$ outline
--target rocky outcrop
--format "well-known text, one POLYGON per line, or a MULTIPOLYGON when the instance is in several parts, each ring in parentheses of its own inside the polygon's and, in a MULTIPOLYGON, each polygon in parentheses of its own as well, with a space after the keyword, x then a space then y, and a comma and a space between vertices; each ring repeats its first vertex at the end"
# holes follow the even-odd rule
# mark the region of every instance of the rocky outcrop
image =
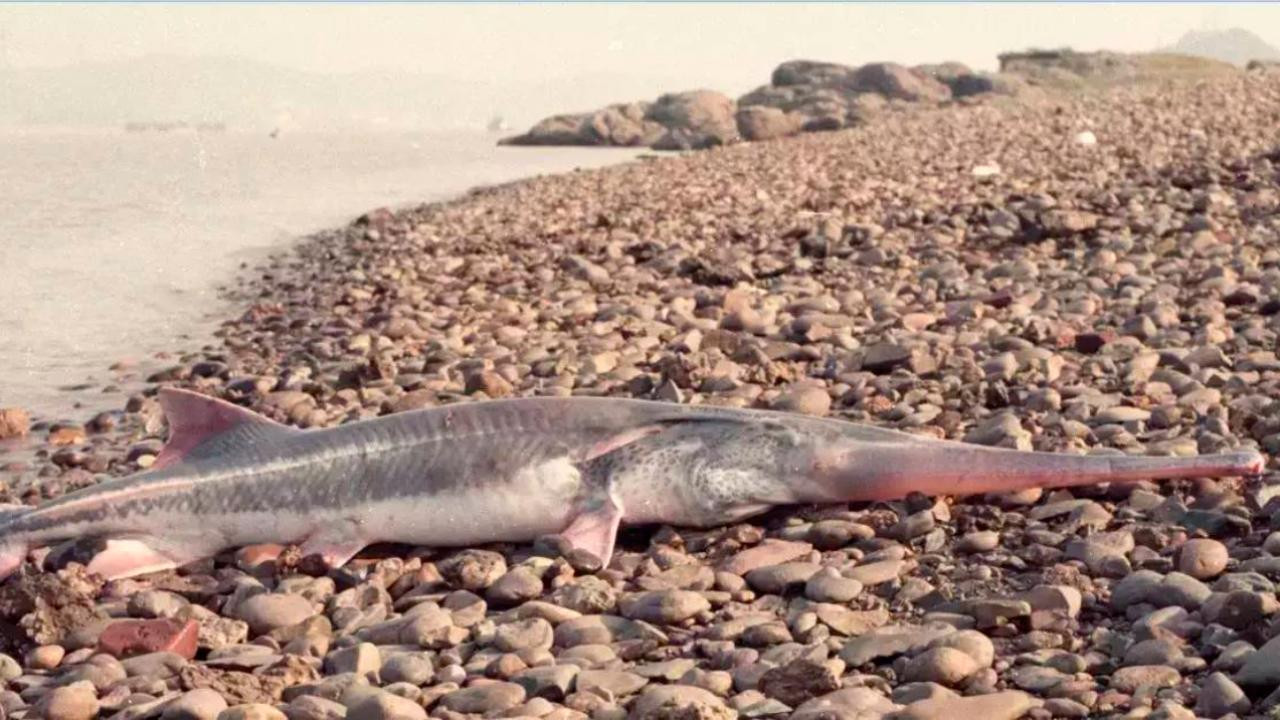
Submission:
POLYGON ((1017 75, 1006 73, 991 73, 973 70, 962 63, 956 62, 920 65, 913 69, 938 81, 950 89, 953 98, 962 98, 987 94, 1008 95, 1022 95, 1027 87, 1026 80, 1017 75))
POLYGON ((947 86, 927 75, 895 63, 871 63, 858 68, 853 74, 853 90, 860 93, 875 92, 887 98, 915 102, 942 102, 951 98, 951 91, 947 86))
POLYGON ((749 141, 759 141, 788 136, 799 132, 803 124, 803 118, 798 114, 785 111, 775 107, 757 105, 740 108, 736 114, 737 130, 742 139, 749 141))
POLYGON ((1133 56, 1108 51, 1090 52, 1080 52, 1069 49, 1043 50, 1034 49, 1025 51, 1003 53, 998 56, 1001 73, 1013 74, 1024 78, 1033 84, 1051 86, 1079 86, 1088 81, 1103 81, 1110 82, 1133 79, 1138 75, 1138 64, 1133 56))
POLYGON ((648 108, 645 118, 666 128, 666 132, 652 145, 657 150, 679 150, 698 149, 720 145, 730 142, 739 136, 735 119, 736 104, 732 99, 721 93, 709 90, 696 90, 686 92, 663 95, 648 108))
POLYGON ((612 105, 593 112, 552 116, 537 123, 526 133, 500 142, 512 145, 596 145, 677 150, 702 149, 741 140, 756 141, 782 137, 800 132, 830 131, 862 124, 892 103, 929 104, 987 93, 1016 93, 1016 82, 997 76, 974 72, 959 62, 911 68, 894 63, 873 63, 857 67, 810 60, 795 60, 782 63, 771 74, 770 83, 734 100, 718 92, 702 89, 664 95, 654 101, 612 105))
POLYGON ((552 116, 537 123, 527 133, 500 141, 504 145, 571 145, 637 147, 653 147, 657 149, 698 149, 726 143, 736 139, 735 104, 731 98, 712 90, 695 90, 664 95, 653 102, 644 102, 617 104, 592 112, 552 116))
POLYGON ((626 103, 611 105, 594 112, 558 115, 547 118, 537 123, 525 134, 503 140, 501 144, 518 145, 582 145, 589 146, 608 145, 625 147, 634 146, 648 146, 662 136, 666 129, 660 124, 646 118, 650 103, 626 103))
POLYGON ((891 101, 912 102, 941 102, 950 99, 951 91, 945 84, 919 71, 892 63, 874 63, 858 67, 806 60, 784 62, 773 71, 770 85, 760 87, 738 99, 739 108, 759 106, 775 108, 799 116, 800 130, 808 132, 834 130, 857 125, 867 120, 891 101))
POLYGON ((631 103, 610 106, 593 114, 587 128, 591 137, 598 140, 600 144, 623 146, 648 146, 663 133, 663 126, 646 116, 650 106, 646 103, 631 103))
POLYGON ((1130 54, 1105 51, 1081 52, 1069 49, 1047 50, 1032 50, 999 54, 1000 77, 1021 79, 1026 87, 1052 91, 1102 90, 1111 87, 1173 82, 1195 82, 1225 79, 1241 74, 1240 68, 1219 60, 1169 52, 1137 53, 1130 54))
POLYGON ((803 86, 832 87, 847 85, 854 68, 834 63, 805 60, 794 60, 782 63, 773 71, 770 81, 773 87, 803 86))

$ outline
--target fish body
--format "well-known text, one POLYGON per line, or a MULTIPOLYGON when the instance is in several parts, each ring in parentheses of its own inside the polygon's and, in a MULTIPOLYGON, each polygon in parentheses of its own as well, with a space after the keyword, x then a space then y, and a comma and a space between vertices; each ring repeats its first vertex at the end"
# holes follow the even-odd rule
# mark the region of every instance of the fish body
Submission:
POLYGON ((15 571, 32 548, 86 540, 98 544, 88 569, 114 579, 177 566, 232 548, 259 543, 300 543, 303 555, 318 554, 337 567, 367 545, 382 542, 451 547, 502 541, 524 541, 555 533, 608 561, 619 525, 653 523, 706 527, 746 518, 776 505, 890 499, 915 491, 960 495, 1033 486, 1059 486, 1160 477, 1243 475, 1261 472, 1263 459, 1254 451, 1194 458, 1079 456, 1009 451, 941 441, 859 424, 769 411, 701 407, 612 398, 528 398, 460 404, 397 414, 308 432, 288 427, 230 403, 185 391, 165 389, 159 397, 170 426, 170 439, 150 470, 74 492, 34 508, 12 507, 0 515, 0 578, 15 571))

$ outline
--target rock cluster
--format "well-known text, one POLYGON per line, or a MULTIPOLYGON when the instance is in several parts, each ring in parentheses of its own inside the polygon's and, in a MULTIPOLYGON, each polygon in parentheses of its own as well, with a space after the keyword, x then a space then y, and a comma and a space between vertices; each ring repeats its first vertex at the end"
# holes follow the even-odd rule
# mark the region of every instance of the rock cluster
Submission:
POLYGON ((729 143, 738 137, 734 101, 721 93, 704 89, 663 95, 655 101, 612 105, 594 112, 553 116, 537 123, 525 134, 505 139, 500 143, 511 145, 572 145, 645 146, 660 150, 679 150, 700 149, 729 143))
MULTIPOLYGON (((692 403, 783 408, 990 445, 1067 452, 1198 455, 1247 445, 1280 451, 1280 150, 1274 124, 1280 75, 1253 72, 1219 82, 1119 89, 1043 105, 943 105, 886 123, 514 183, 397 213, 379 211, 305 242, 238 286, 245 313, 224 323, 217 345, 182 355, 148 378, 120 378, 139 390, 124 409, 83 422, 31 422, 29 444, 2 457, 2 501, 31 503, 152 464, 165 430, 152 390, 176 384, 219 396, 306 428, 424 407, 516 395, 607 395, 692 403)), ((887 503, 790 508, 714 529, 646 528, 626 533, 608 566, 564 549, 562 539, 465 549, 374 548, 342 569, 326 572, 289 562, 287 548, 247 548, 173 572, 105 585, 59 557, 0 586, 7 653, 0 656, 5 715, 60 720, 539 717, 544 718, 1178 718, 1265 715, 1280 707, 1280 487, 1271 475, 1248 480, 1151 483, 951 500, 913 496, 887 503)))
MULTIPOLYGON (((1032 51, 1000 54, 1000 73, 978 72, 957 61, 911 67, 889 62, 876 62, 856 67, 828 62, 797 60, 783 62, 773 72, 769 83, 733 100, 718 92, 702 90, 664 95, 656 101, 612 105, 593 112, 557 115, 540 121, 524 134, 503 140, 501 144, 649 147, 659 150, 703 149, 737 141, 763 141, 804 132, 828 131, 864 124, 889 107, 926 106, 956 100, 1015 96, 1027 99, 1042 99, 1046 90, 1059 91, 1142 81, 1219 76, 1235 72, 1230 66, 1197 58, 1155 54, 1128 55, 1114 52, 1032 51)), ((1265 71, 1263 64, 1250 64, 1250 70, 1265 71)))
POLYGON ((894 63, 872 63, 859 67, 812 61, 787 61, 774 70, 771 83, 734 100, 714 91, 700 90, 664 95, 654 102, 612 105, 593 112, 552 116, 537 123, 527 133, 501 141, 513 145, 580 145, 645 146, 660 150, 702 149, 741 140, 765 140, 805 132, 833 130, 861 123, 890 102, 933 103, 988 93, 1016 94, 1021 86, 1016 77, 976 73, 958 62, 910 68, 894 63))

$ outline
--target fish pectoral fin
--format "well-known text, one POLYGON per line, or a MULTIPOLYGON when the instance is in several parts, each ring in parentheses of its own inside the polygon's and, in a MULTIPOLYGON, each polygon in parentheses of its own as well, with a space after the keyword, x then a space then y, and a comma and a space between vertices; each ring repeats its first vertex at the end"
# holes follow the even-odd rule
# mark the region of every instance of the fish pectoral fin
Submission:
POLYGON ((588 462, 594 460, 649 436, 665 430, 666 426, 659 424, 652 424, 627 429, 605 437, 586 448, 578 460, 582 462, 588 462))
POLYGON ((622 506, 608 495, 601 499, 592 501, 577 512, 561 534, 575 548, 587 551, 600 559, 603 565, 607 566, 613 554, 617 534, 624 514, 622 506))
POLYGON ((108 580, 116 580, 134 577, 140 575, 172 569, 198 558, 197 554, 187 557, 167 549, 162 551, 145 538, 108 538, 101 541, 100 547, 87 564, 86 570, 90 573, 99 575, 108 580))

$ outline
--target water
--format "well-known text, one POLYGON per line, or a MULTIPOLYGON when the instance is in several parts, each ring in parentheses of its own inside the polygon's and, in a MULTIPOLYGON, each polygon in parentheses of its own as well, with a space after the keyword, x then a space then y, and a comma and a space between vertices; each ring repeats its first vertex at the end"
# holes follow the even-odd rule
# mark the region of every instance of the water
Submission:
POLYGON ((216 288, 232 280, 242 262, 251 262, 305 234, 345 223, 373 207, 405 205, 455 196, 472 187, 534 175, 619 162, 636 156, 634 151, 572 148, 499 148, 490 134, 283 134, 277 138, 245 133, 4 132, 0 132, 0 407, 19 406, 45 417, 72 417, 75 402, 90 410, 119 406, 119 399, 74 386, 110 382, 112 363, 141 361, 160 351, 197 347, 207 341, 217 322, 235 311, 219 298, 216 288))

